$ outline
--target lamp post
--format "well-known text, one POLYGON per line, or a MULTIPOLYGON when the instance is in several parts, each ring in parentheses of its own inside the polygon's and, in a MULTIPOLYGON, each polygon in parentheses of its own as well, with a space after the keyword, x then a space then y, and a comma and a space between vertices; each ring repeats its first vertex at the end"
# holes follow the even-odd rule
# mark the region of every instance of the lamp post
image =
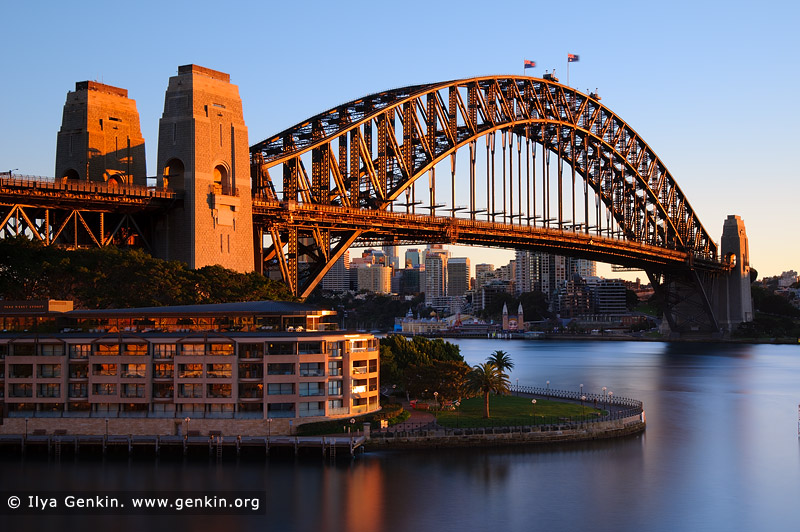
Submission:
POLYGON ((268 442, 271 437, 271 428, 272 418, 268 418, 268 442))
POLYGON ((580 384, 580 394, 583 395, 583 389, 584 385, 582 384, 580 384))
POLYGON ((585 412, 584 401, 586 400, 586 396, 585 395, 581 395, 582 416, 583 417, 585 422, 585 412))
POLYGON ((605 411, 607 402, 606 401, 606 397, 607 387, 603 386, 605 387, 602 387, 603 397, 603 408, 605 411))
POLYGON ((186 426, 186 433, 185 438, 188 439, 189 433, 190 422, 190 418, 188 417, 185 418, 186 426))
POLYGON ((435 406, 435 410, 438 410, 438 395, 439 395, 437 391, 436 390, 433 394, 434 396, 435 406))
POLYGON ((27 439, 28 433, 28 426, 29 418, 25 418, 25 439, 27 439))
POLYGON ((532 405, 533 417, 533 422, 534 426, 536 424, 535 415, 535 411, 536 399, 532 399, 531 401, 532 405))
POLYGON ((516 382, 516 394, 518 397, 519 393, 519 380, 517 377, 516 382))
POLYGON ((457 415, 457 428, 461 427, 460 426, 460 411, 459 409, 460 405, 460 401, 455 401, 454 406, 455 404, 457 415))
POLYGON ((16 168, 8 171, 9 177, 10 178, 14 177, 13 176, 13 172, 19 169, 17 168, 16 168))
POLYGON ((546 382, 546 391, 547 389, 546 395, 549 399, 549 388, 550 382, 548 379, 546 382))
POLYGON ((107 417, 105 420, 105 437, 108 438, 108 426, 109 420, 107 417))

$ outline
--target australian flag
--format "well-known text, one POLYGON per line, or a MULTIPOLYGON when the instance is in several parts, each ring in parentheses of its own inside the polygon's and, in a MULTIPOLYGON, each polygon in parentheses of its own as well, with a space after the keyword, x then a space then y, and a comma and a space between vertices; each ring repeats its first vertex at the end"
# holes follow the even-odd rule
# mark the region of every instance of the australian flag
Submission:
POLYGON ((534 68, 536 65, 534 61, 528 60, 524 60, 524 69, 530 68, 534 68))
POLYGON ((579 55, 573 54, 568 54, 568 62, 578 62, 579 60, 579 55))

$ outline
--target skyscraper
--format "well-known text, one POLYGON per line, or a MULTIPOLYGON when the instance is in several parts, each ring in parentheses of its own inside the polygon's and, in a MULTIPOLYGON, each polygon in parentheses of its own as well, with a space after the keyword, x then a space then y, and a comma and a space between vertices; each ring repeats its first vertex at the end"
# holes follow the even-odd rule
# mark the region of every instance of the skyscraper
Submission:
POLYGON ((451 258, 447 263, 447 296, 464 296, 469 289, 470 273, 470 263, 469 258, 451 258))

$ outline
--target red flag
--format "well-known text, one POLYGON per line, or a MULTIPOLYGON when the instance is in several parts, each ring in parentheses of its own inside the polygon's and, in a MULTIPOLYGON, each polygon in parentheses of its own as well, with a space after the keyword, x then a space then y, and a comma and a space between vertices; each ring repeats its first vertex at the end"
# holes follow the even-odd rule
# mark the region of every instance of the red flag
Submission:
POLYGON ((568 62, 578 62, 579 60, 579 55, 573 54, 568 54, 568 62))

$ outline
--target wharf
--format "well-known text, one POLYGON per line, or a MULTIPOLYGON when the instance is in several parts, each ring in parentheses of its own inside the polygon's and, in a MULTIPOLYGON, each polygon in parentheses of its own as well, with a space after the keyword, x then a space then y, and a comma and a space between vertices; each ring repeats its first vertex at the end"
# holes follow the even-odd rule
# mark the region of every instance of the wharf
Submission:
POLYGON ((231 455, 269 456, 271 451, 293 452, 295 456, 301 453, 318 452, 324 457, 334 458, 338 455, 354 457, 358 451, 363 452, 366 439, 364 435, 340 436, 226 436, 220 435, 198 436, 92 435, 61 434, 57 435, 21 435, 0 435, 0 449, 12 451, 16 449, 23 455, 27 452, 58 457, 68 453, 76 456, 84 452, 88 454, 126 454, 130 455, 147 454, 191 455, 196 456, 205 452, 210 456, 220 458, 231 455))

